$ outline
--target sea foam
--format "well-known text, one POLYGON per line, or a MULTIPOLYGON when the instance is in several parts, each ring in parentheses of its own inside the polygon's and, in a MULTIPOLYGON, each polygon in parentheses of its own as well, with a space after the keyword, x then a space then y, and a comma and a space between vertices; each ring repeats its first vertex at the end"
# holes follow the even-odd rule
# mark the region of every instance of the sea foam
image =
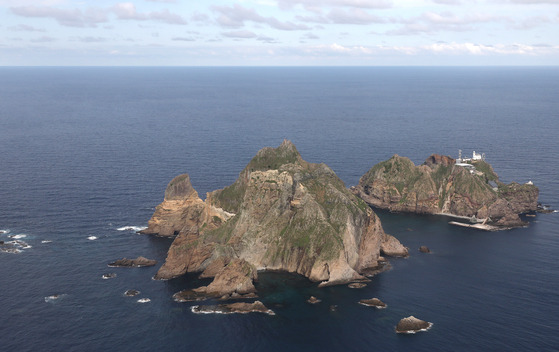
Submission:
POLYGON ((49 303, 53 303, 57 300, 62 298, 67 295, 65 294, 55 294, 50 296, 44 297, 45 302, 49 303))
POLYGON ((148 227, 140 226, 136 226, 128 225, 130 226, 125 226, 117 228, 118 231, 126 231, 137 232, 145 229, 148 227))
POLYGON ((97 240, 99 238, 96 236, 88 236, 87 239, 93 241, 93 240, 97 240))

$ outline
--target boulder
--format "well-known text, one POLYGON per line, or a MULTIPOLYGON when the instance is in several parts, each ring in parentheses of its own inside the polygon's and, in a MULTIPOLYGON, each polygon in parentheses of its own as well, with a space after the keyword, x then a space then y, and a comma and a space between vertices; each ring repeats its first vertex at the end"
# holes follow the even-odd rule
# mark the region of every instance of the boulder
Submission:
POLYGON ((414 333, 420 331, 425 331, 429 329, 432 325, 432 323, 421 320, 413 316, 409 316, 411 317, 404 318, 400 320, 396 327, 396 333, 414 333))
POLYGON ((423 253, 429 253, 431 252, 429 248, 426 246, 420 246, 419 249, 420 252, 423 253))
POLYGON ((255 267, 243 259, 233 259, 228 265, 224 267, 216 274, 214 279, 208 286, 204 286, 190 290, 180 291, 173 296, 176 301, 181 302, 207 300, 205 299, 216 298, 226 299, 233 298, 241 298, 245 295, 254 293, 256 290, 252 281, 257 279, 257 271, 255 267))
POLYGON ((377 298, 373 298, 369 299, 363 299, 358 302, 360 304, 367 306, 375 307, 379 309, 386 308, 387 306, 386 304, 379 299, 377 298))
POLYGON ((306 301, 311 304, 316 304, 321 302, 322 301, 314 296, 312 296, 306 301))

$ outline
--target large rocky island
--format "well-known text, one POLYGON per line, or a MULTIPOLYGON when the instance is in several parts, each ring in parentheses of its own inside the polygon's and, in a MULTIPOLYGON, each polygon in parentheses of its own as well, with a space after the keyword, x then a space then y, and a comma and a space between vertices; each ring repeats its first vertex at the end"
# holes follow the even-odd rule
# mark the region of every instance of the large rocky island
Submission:
POLYGON ((421 165, 417 166, 408 158, 395 155, 391 158, 372 167, 360 180, 358 186, 352 188, 353 192, 372 206, 393 211, 426 214, 445 214, 471 218, 480 224, 470 226, 493 230, 522 226, 526 224, 520 219, 519 214, 536 211, 538 207, 537 199, 539 192, 537 187, 530 183, 522 184, 515 183, 505 184, 499 181, 498 175, 494 172, 490 164, 480 158, 457 162, 452 157, 433 154, 421 165))
POLYGON ((211 296, 244 294, 254 291, 251 282, 256 276, 256 270, 278 270, 298 273, 321 285, 340 284, 362 279, 371 270, 377 269, 383 260, 382 255, 395 256, 407 256, 407 250, 396 238, 384 233, 379 219, 368 205, 349 191, 344 184, 328 166, 304 161, 294 145, 287 140, 278 147, 261 149, 244 169, 233 184, 225 188, 208 193, 203 201, 193 188, 187 174, 175 177, 166 188, 164 200, 157 208, 143 233, 164 236, 176 236, 170 248, 165 262, 156 275, 156 279, 168 279, 180 276, 188 272, 200 272, 202 277, 215 277, 214 282, 198 291, 211 296))

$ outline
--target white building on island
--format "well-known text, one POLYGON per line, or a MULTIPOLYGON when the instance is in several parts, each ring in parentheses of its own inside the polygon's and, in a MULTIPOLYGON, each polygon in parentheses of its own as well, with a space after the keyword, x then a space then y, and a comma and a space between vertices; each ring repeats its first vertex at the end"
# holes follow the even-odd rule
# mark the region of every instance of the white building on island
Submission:
POLYGON ((472 158, 462 158, 462 150, 459 150, 459 156, 457 160, 457 164, 460 164, 475 161, 484 161, 485 159, 485 153, 482 153, 480 154, 475 151, 473 151, 472 158))

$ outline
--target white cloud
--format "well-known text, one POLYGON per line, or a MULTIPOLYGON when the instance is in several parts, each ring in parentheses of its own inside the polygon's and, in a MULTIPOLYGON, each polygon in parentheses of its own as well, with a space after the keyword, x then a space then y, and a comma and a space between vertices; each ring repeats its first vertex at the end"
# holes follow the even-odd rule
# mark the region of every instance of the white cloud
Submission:
POLYGON ((285 9, 287 8, 291 8, 297 5, 301 5, 307 9, 312 11, 316 11, 316 9, 326 7, 324 6, 343 7, 363 8, 374 9, 384 9, 393 7, 393 2, 389 0, 277 0, 278 6, 285 9))
POLYGON ((90 8, 85 10, 75 9, 68 10, 51 7, 23 6, 15 7, 10 8, 11 12, 19 16, 35 18, 51 18, 55 20, 60 24, 64 26, 77 27, 95 27, 100 23, 107 22, 108 20, 106 11, 94 8, 90 8))
POLYGON ((305 25, 297 24, 290 22, 282 22, 274 17, 265 17, 260 15, 253 9, 246 8, 235 3, 233 6, 213 6, 212 9, 220 14, 216 21, 223 27, 240 28, 244 26, 246 22, 253 22, 262 24, 266 24, 275 29, 288 31, 295 30, 306 30, 310 28, 305 25))
POLYGON ((383 23, 387 21, 384 18, 370 14, 370 13, 362 9, 351 9, 345 10, 338 8, 331 10, 327 17, 332 23, 339 24, 353 24, 364 25, 374 23, 383 23))
POLYGON ((186 20, 180 16, 176 14, 170 12, 169 10, 165 9, 161 11, 154 11, 145 13, 141 13, 137 11, 135 5, 130 2, 125 3, 119 3, 112 7, 112 11, 119 19, 126 20, 138 20, 142 21, 149 20, 154 20, 159 21, 170 24, 177 24, 182 25, 187 24, 186 20))
POLYGON ((223 36, 231 38, 247 39, 252 38, 256 38, 257 36, 256 34, 250 31, 246 30, 241 30, 239 31, 234 31, 226 32, 222 33, 223 36))
POLYGON ((8 27, 9 30, 14 31, 34 32, 45 32, 45 30, 24 24, 20 24, 20 25, 8 27))

